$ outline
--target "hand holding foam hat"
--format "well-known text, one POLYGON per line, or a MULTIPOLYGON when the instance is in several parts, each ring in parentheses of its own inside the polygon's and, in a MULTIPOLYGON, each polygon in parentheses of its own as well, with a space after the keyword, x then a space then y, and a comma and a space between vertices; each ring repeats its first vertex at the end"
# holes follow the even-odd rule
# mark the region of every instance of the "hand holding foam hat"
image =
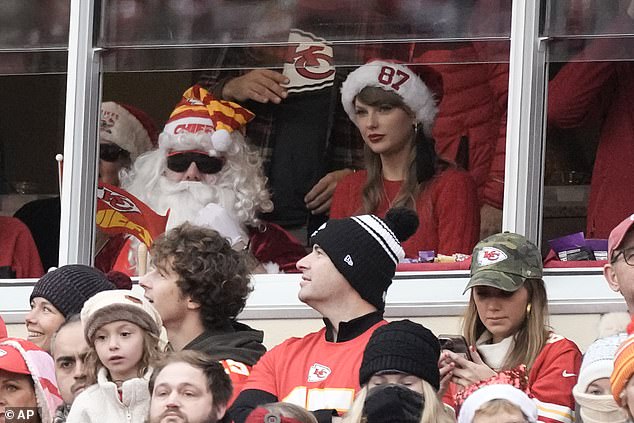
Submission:
POLYGON ((511 292, 515 291, 521 287, 526 279, 541 279, 543 275, 543 268, 541 254, 538 248, 531 242, 523 236, 518 234, 506 232, 493 235, 479 242, 474 249, 471 258, 471 278, 464 292, 475 286, 489 286, 511 292))

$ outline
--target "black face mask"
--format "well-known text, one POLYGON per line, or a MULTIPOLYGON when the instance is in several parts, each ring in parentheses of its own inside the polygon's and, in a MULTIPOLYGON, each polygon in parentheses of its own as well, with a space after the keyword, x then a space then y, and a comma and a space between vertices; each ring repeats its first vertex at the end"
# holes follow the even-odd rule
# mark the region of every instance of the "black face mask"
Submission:
POLYGON ((363 414, 367 419, 367 423, 419 423, 424 406, 424 398, 420 393, 413 391, 402 385, 392 384, 383 384, 370 389, 364 403, 363 414))

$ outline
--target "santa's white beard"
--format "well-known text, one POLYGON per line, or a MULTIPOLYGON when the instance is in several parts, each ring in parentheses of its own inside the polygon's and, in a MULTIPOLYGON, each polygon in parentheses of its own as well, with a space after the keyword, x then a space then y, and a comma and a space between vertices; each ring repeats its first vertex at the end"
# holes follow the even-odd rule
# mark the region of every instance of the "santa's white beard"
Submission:
POLYGON ((201 209, 210 203, 215 203, 220 205, 224 208, 233 216, 235 216, 233 208, 236 202, 234 192, 226 187, 222 187, 215 185, 209 185, 201 182, 189 181, 174 182, 169 180, 165 176, 160 176, 158 185, 152 193, 153 200, 149 201, 151 207, 160 214, 164 214, 170 208, 170 214, 167 225, 166 231, 187 221, 192 221, 201 209))

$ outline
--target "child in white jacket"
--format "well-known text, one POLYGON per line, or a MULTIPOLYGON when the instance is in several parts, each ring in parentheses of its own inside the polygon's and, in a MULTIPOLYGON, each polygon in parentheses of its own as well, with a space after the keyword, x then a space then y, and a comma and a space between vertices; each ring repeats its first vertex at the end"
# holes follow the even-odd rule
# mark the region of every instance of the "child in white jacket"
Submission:
POLYGON ((86 302, 81 312, 81 319, 86 339, 90 348, 86 361, 87 371, 97 382, 79 395, 74 401, 67 419, 67 423, 122 423, 142 423, 147 418, 150 400, 148 381, 152 371, 152 365, 159 355, 159 336, 162 324, 159 314, 145 298, 128 290, 112 290, 98 293, 86 302))

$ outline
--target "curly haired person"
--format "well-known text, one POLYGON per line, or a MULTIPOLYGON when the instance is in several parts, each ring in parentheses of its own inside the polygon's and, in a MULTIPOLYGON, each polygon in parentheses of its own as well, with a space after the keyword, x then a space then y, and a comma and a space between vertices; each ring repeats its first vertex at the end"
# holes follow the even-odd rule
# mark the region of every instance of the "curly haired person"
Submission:
POLYGON ((263 333, 236 321, 237 316, 245 306, 247 298, 251 291, 249 265, 246 253, 233 250, 227 240, 214 230, 185 223, 161 235, 154 243, 151 250, 155 268, 139 281, 145 292, 145 296, 157 309, 163 320, 171 348, 175 350, 198 350, 221 362, 230 375, 237 393, 246 380, 252 367, 267 349, 262 345, 263 333))

